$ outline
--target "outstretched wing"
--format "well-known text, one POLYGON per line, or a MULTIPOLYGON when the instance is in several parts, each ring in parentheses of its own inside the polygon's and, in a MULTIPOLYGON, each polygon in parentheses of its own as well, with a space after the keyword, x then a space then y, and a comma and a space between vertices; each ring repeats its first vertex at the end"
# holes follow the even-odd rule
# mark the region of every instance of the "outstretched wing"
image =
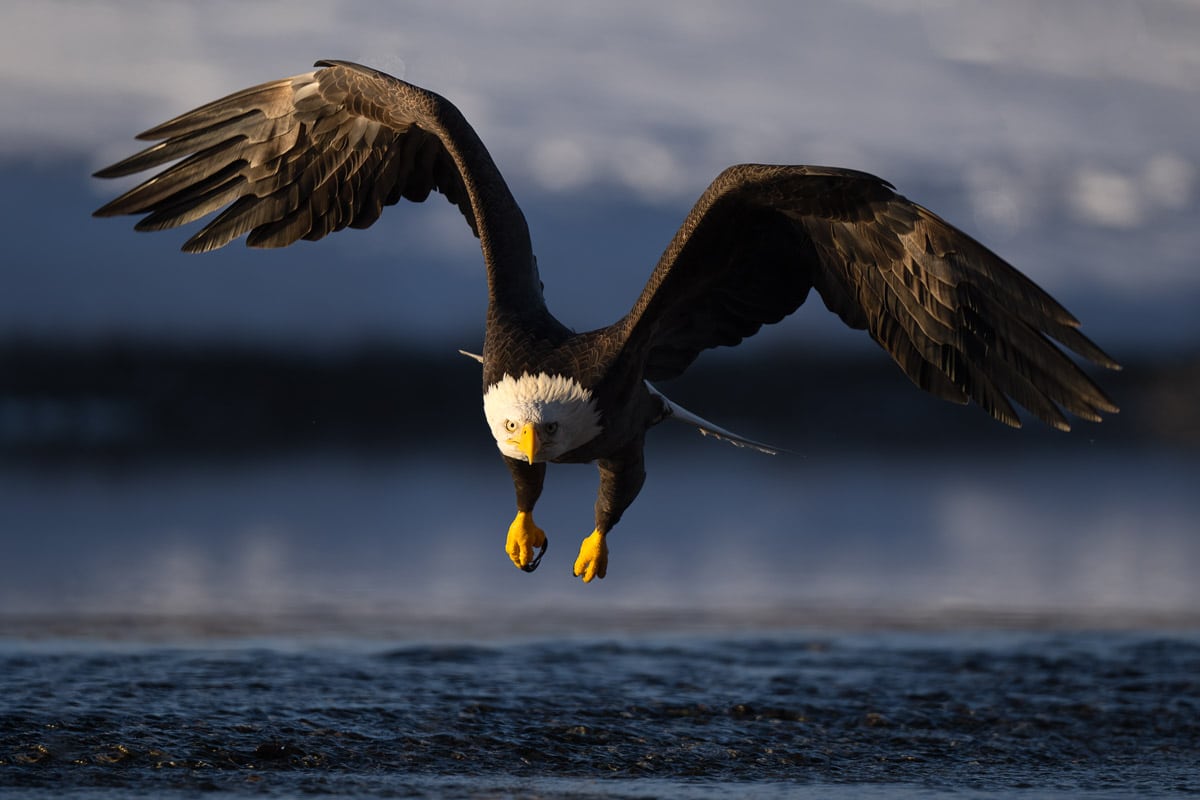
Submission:
POLYGON ((456 107, 438 95, 372 69, 347 62, 319 61, 315 71, 249 88, 196 109, 140 134, 137 138, 159 143, 95 174, 104 178, 124 176, 179 161, 96 211, 95 215, 147 214, 135 227, 139 230, 161 230, 189 223, 221 208, 225 209, 183 245, 186 252, 207 252, 246 234, 249 247, 284 247, 300 239, 315 240, 346 227, 366 228, 377 220, 383 207, 405 199, 420 203, 436 190, 458 207, 481 242, 493 292, 522 300, 532 292, 541 297, 526 221, 484 145, 456 107))
POLYGON ((998 420, 1017 427, 1020 423, 1010 398, 1056 429, 1069 429, 1063 410, 1093 422, 1118 409, 1054 341, 1100 366, 1117 369, 1119 365, 1078 331, 1079 322, 1043 290, 982 245, 922 207, 895 193, 888 183, 865 173, 824 167, 741 165, 726 169, 705 191, 664 253, 637 303, 624 320, 627 352, 645 357, 645 378, 656 381, 678 376, 704 348, 735 345, 767 323, 777 322, 800 306, 812 287, 849 326, 867 330, 919 387, 960 404, 972 399, 998 420))

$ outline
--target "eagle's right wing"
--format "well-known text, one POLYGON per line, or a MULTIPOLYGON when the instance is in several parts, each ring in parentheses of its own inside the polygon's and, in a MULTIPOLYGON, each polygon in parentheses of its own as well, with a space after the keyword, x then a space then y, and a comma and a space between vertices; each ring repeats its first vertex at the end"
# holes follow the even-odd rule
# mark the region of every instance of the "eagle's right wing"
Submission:
POLYGON ((383 207, 405 199, 421 203, 435 190, 457 206, 482 244, 492 294, 520 304, 541 295, 526 222, 488 151, 457 108, 440 96, 370 68, 341 61, 319 61, 315 71, 249 88, 181 115, 138 136, 158 143, 95 174, 110 179, 178 162, 100 208, 95 215, 147 214, 136 226, 138 230, 162 230, 191 222, 220 209, 225 209, 182 245, 186 252, 212 251, 245 234, 253 247, 284 247, 300 239, 315 240, 347 226, 365 228, 377 221, 383 207))

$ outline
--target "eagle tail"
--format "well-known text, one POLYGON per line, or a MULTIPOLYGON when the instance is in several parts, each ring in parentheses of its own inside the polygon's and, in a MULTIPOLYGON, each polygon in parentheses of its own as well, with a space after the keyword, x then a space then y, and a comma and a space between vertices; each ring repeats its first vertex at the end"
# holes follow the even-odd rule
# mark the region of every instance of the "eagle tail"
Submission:
POLYGON ((459 349, 458 352, 463 355, 468 357, 482 364, 484 363, 484 356, 470 352, 465 350, 459 349))
POLYGON ((652 386, 649 382, 644 382, 650 393, 661 401, 664 411, 664 419, 674 419, 696 427, 702 435, 710 436, 718 440, 727 442, 738 447, 749 447, 766 454, 775 455, 783 451, 783 449, 741 436, 704 419, 672 401, 652 386))

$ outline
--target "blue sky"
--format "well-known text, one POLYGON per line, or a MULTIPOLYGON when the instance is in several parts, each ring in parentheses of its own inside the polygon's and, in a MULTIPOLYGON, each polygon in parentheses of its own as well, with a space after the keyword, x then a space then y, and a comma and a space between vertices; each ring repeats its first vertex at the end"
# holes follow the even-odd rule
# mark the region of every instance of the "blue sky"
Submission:
MULTIPOLYGON (((1195 350, 1200 341, 1200 224, 1200 4, 1193 2, 956 2, 562 3, 168 2, 32 2, 7 3, 0 33, 0 162, 10 234, 0 302, 0 335, 85 338, 116 335, 334 346, 374 338, 414 341, 450 336, 447 347, 479 345, 484 281, 476 244, 455 210, 441 202, 392 207, 374 228, 275 253, 248 252, 239 245, 201 258, 176 253, 188 233, 133 234, 130 220, 92 220, 86 215, 122 185, 88 179, 88 172, 133 151, 135 133, 189 108, 254 83, 306 71, 317 57, 359 60, 438 91, 459 105, 486 141, 528 214, 552 310, 577 329, 602 324, 624 312, 690 204, 722 167, 741 161, 828 164, 872 171, 984 241, 1051 291, 1084 321, 1084 329, 1112 350, 1195 350)), ((768 344, 818 338, 821 346, 865 346, 861 334, 846 332, 814 301, 795 320, 762 337, 768 344)))

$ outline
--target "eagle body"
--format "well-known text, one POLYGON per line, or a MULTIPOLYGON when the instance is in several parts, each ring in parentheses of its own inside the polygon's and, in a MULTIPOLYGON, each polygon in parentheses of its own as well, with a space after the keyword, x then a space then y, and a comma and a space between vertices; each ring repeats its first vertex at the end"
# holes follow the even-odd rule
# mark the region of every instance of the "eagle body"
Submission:
MULTIPOLYGON (((489 311, 482 362, 485 415, 514 481, 518 512, 505 546, 515 564, 528 572, 537 568, 546 545, 545 534, 532 523, 533 508, 542 492, 547 463, 597 463, 600 476, 593 535, 601 539, 613 528, 641 489, 645 479, 643 448, 645 431, 669 416, 670 409, 662 397, 651 392, 642 377, 644 355, 625 351, 620 345, 625 341, 619 324, 575 335, 548 315, 536 322, 527 315, 491 307, 489 311), (554 425, 553 432, 538 432, 540 452, 522 451, 505 422, 539 426, 554 425)), ((584 558, 574 571, 588 580, 606 574, 606 555, 593 565, 584 558)))
POLYGON ((663 396, 651 383, 680 376, 705 349, 733 345, 796 311, 812 291, 851 328, 865 329, 919 388, 958 403, 974 402, 997 420, 1019 428, 1015 403, 1058 430, 1069 430, 1068 414, 1093 422, 1118 408, 1065 351, 1112 370, 1120 366, 1078 330, 1079 322, 1037 285, 987 248, 875 176, 849 169, 800 165, 739 164, 722 171, 701 195, 664 251, 630 310, 610 326, 576 334, 548 311, 525 218, 481 139, 453 104, 434 93, 350 61, 319 61, 311 72, 254 86, 202 106, 138 135, 156 143, 95 175, 117 177, 162 167, 161 171, 96 211, 96 215, 144 214, 136 229, 165 230, 220 212, 182 245, 188 253, 215 250, 244 235, 250 247, 279 247, 376 222, 384 206, 441 194, 459 209, 480 244, 489 286, 482 364, 484 416, 514 483, 517 511, 505 547, 515 566, 530 572, 539 565, 548 540, 532 519, 549 462, 597 463, 600 479, 593 532, 582 541, 573 572, 587 582, 606 576, 608 536, 645 481, 643 450, 647 430, 668 418, 683 421, 719 439, 773 453, 773 449, 707 422, 663 396))

